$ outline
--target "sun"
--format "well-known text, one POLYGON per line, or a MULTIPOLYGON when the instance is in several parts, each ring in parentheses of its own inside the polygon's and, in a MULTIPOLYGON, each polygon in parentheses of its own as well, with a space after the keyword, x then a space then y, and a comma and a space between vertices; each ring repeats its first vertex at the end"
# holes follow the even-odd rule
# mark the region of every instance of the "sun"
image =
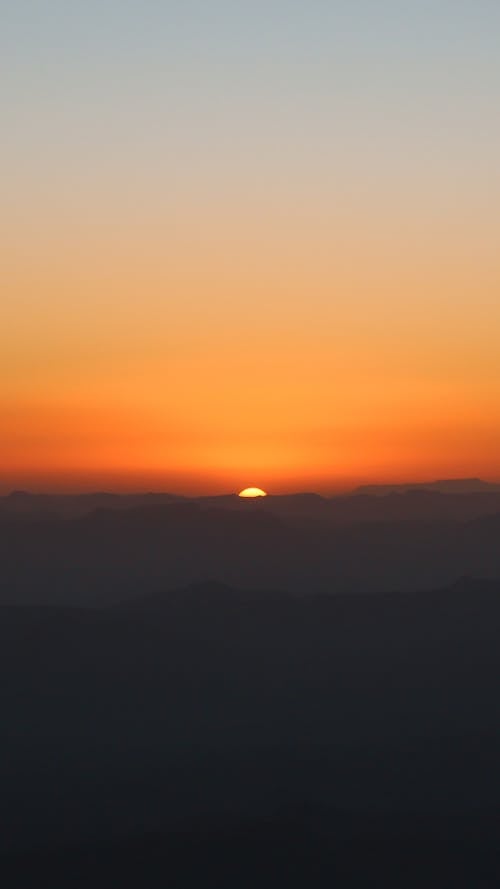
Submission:
POLYGON ((244 489, 240 492, 238 496, 242 498, 252 498, 263 497, 268 496, 266 492, 260 488, 254 487, 249 487, 244 489))

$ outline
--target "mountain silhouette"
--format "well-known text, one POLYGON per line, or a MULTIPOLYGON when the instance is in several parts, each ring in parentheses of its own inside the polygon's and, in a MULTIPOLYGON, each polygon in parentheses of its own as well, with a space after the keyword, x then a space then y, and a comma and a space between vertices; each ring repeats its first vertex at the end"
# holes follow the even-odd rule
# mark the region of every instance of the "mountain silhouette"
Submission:
POLYGON ((363 506, 365 518, 342 521, 285 515, 262 509, 236 509, 206 507, 197 502, 185 501, 115 510, 101 508, 78 518, 3 519, 0 523, 0 604, 29 604, 102 605, 135 597, 139 587, 145 594, 210 578, 234 587, 261 589, 286 589, 297 594, 363 592, 428 589, 450 583, 462 576, 500 577, 500 512, 488 514, 497 505, 488 499, 497 495, 445 495, 420 492, 383 498, 353 498, 346 501, 358 510, 358 500, 369 502, 368 510, 363 506), (434 518, 401 518, 400 502, 424 516, 434 510, 434 518), (386 519, 365 517, 379 502, 385 506, 386 519), (390 512, 396 503, 397 513, 390 512))
POLYGON ((444 493, 420 489, 401 493, 330 498, 299 494, 244 503, 237 498, 111 497, 104 495, 32 503, 30 494, 15 494, 0 516, 0 653, 2 730, 0 734, 0 878, 5 886, 148 886, 359 885, 461 887, 499 885, 500 709, 497 678, 500 672, 500 510, 496 492, 444 493))
POLYGON ((414 490, 421 490, 432 491, 444 494, 498 493, 500 489, 500 484, 487 482, 477 478, 460 478, 456 479, 446 479, 423 483, 392 484, 388 485, 374 484, 360 486, 353 491, 353 495, 363 494, 383 496, 394 493, 404 493, 414 490))

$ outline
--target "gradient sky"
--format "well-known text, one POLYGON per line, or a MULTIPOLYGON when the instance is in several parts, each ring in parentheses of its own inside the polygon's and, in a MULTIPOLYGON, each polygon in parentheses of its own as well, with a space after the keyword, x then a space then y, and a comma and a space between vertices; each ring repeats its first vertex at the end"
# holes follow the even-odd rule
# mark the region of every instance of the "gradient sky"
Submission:
POLYGON ((0 103, 2 108, 0 239, 0 489, 162 488, 188 492, 238 489, 253 484, 275 491, 308 488, 327 492, 359 482, 475 475, 500 479, 500 4, 495 0, 177 0, 0 0, 0 103))

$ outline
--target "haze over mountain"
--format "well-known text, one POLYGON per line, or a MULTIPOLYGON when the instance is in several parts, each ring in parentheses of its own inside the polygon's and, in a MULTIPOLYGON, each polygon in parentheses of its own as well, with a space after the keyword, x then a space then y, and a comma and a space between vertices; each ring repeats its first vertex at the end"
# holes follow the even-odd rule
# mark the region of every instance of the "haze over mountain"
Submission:
POLYGON ((500 493, 446 494, 423 490, 384 496, 361 495, 329 500, 312 495, 261 498, 248 502, 234 496, 187 501, 151 496, 140 499, 111 497, 113 508, 96 508, 101 496, 87 498, 62 500, 62 517, 45 513, 46 499, 42 512, 4 512, 0 522, 0 602, 5 604, 44 603, 74 605, 111 603, 135 595, 139 586, 144 593, 211 578, 232 585, 262 589, 285 589, 302 594, 428 589, 455 581, 463 575, 500 578, 500 493), (68 516, 69 511, 84 511, 78 518, 68 516))

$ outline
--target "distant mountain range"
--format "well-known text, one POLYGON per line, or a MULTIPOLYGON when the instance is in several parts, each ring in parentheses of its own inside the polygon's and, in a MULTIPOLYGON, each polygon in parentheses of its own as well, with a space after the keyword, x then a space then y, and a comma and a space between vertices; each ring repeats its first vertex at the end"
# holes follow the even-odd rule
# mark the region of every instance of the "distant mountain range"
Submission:
POLYGON ((78 518, 100 509, 121 510, 157 506, 186 502, 195 503, 203 509, 219 508, 244 511, 257 510, 284 516, 331 518, 341 522, 382 520, 450 517, 455 512, 458 519, 470 518, 500 510, 500 485, 472 478, 392 485, 369 485, 359 487, 341 496, 325 497, 315 493, 296 493, 252 499, 242 499, 235 494, 195 497, 187 497, 170 493, 123 494, 103 492, 84 494, 36 494, 24 491, 15 491, 0 498, 0 519, 9 517, 23 519, 78 518), (448 495, 454 499, 446 505, 442 497, 433 500, 430 495, 448 495), (419 501, 412 495, 422 495, 419 501))
POLYGON ((209 578, 234 586, 261 589, 287 589, 305 596, 314 593, 351 593, 427 589, 450 583, 464 575, 500 577, 500 493, 447 494, 421 489, 383 497, 364 495, 329 500, 311 495, 261 498, 250 502, 232 498, 193 500, 147 500, 140 506, 128 499, 128 508, 98 507, 79 516, 23 513, 22 519, 6 510, 0 520, 0 603, 34 603, 80 605, 112 603, 135 595, 139 586, 144 594, 209 578))
POLYGON ((14 491, 0 499, 0 517, 35 518, 76 518, 90 513, 99 509, 126 509, 152 505, 163 505, 183 501, 183 497, 167 493, 121 494, 102 492, 97 492, 86 494, 36 494, 25 491, 14 491))
POLYGON ((415 483, 384 485, 365 485, 357 488, 351 493, 354 495, 360 494, 384 496, 396 493, 403 493, 414 490, 425 490, 438 492, 444 494, 465 494, 495 492, 500 492, 500 484, 487 482, 477 478, 449 479, 441 480, 425 483, 415 483))

